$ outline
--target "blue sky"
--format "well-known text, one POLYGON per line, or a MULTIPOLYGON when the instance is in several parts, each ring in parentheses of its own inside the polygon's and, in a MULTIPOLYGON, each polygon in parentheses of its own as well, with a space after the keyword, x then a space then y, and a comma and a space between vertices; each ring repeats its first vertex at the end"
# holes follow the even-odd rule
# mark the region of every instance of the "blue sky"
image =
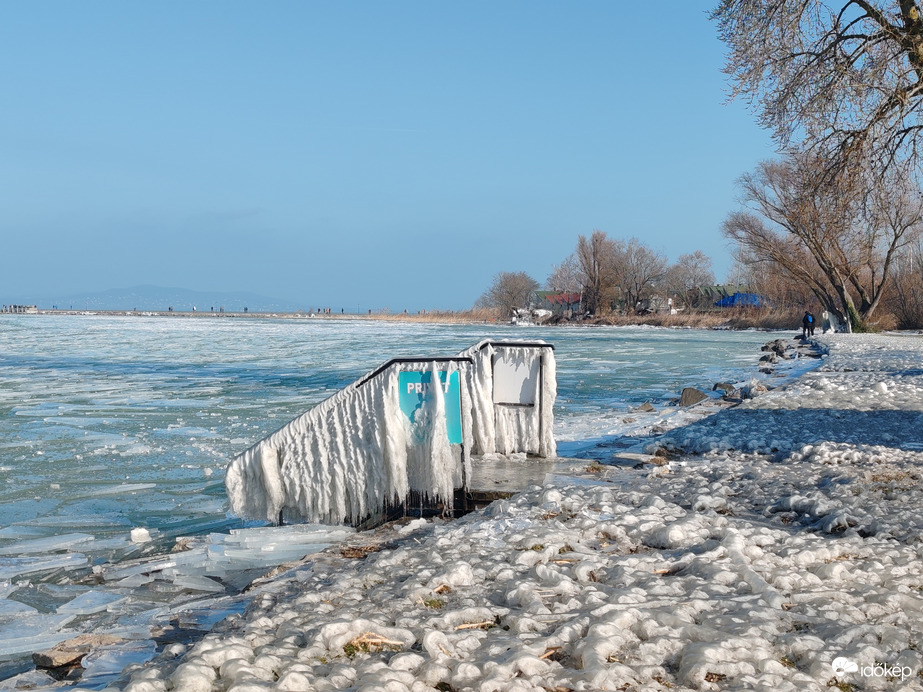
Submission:
POLYGON ((720 279, 732 264, 719 224, 736 205, 735 178, 774 153, 770 140, 742 103, 726 104, 722 45, 706 15, 711 3, 673 0, 653 4, 584 0, 580 2, 358 2, 6 3, 0 21, 0 237, 4 248, 0 292, 3 303, 146 284, 212 291, 249 291, 315 306, 409 309, 470 307, 498 271, 526 271, 542 283, 553 266, 573 251, 578 236, 600 229, 615 237, 637 236, 672 259, 700 248, 712 257, 720 279))

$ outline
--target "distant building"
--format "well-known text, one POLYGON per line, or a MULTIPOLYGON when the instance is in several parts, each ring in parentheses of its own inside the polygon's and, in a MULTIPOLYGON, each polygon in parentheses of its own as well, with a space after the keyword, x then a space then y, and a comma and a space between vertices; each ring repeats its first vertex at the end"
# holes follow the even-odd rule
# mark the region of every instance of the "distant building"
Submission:
POLYGON ((582 299, 582 293, 574 293, 550 291, 535 291, 536 308, 549 310, 554 314, 569 317, 579 312, 582 299))
POLYGON ((38 309, 36 305, 3 305, 0 312, 20 314, 38 314, 38 309))
POLYGON ((640 301, 636 307, 636 312, 640 314, 649 314, 658 313, 677 314, 677 310, 674 306, 674 299, 658 295, 653 295, 640 301))

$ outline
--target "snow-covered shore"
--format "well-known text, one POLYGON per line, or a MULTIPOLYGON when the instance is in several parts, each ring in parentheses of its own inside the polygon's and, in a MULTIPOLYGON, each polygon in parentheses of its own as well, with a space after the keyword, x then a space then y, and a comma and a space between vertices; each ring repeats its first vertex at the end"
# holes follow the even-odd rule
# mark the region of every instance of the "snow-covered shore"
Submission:
POLYGON ((670 464, 631 471, 595 467, 575 477, 561 477, 452 523, 420 522, 351 540, 368 543, 365 550, 330 550, 257 585, 248 612, 227 619, 189 649, 178 643, 116 684, 130 692, 221 690, 379 690, 828 689, 923 689, 923 491, 923 338, 851 335, 819 338, 829 353, 819 367, 784 387, 670 433, 656 444, 671 452, 670 464))

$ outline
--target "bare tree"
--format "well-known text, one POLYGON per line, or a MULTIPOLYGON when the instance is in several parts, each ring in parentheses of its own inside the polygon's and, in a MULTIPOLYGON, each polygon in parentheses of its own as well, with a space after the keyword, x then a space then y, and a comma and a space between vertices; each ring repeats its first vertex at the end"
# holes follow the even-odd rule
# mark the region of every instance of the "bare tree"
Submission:
POLYGON ((721 0, 711 16, 718 22, 719 34, 730 48, 725 69, 732 83, 732 96, 744 96, 758 115, 761 124, 770 129, 783 148, 804 139, 804 145, 829 163, 842 164, 853 158, 875 159, 880 170, 907 156, 917 158, 921 144, 923 93, 923 14, 918 0, 721 0))
POLYGON ((477 301, 476 307, 488 307, 499 308, 503 316, 509 316, 515 308, 523 308, 528 307, 533 294, 539 287, 539 283, 526 273, 521 271, 519 272, 501 272, 496 275, 491 286, 477 301))
POLYGON ((891 302, 893 311, 898 321, 897 327, 904 329, 918 329, 923 328, 923 292, 921 288, 923 284, 923 243, 918 239, 915 243, 903 251, 895 264, 893 297, 891 302))
POLYGON ((608 308, 615 296, 613 292, 617 283, 616 258, 620 251, 618 244, 607 236, 605 232, 596 229, 589 238, 579 235, 576 254, 583 280, 584 305, 588 312, 595 315, 608 308))
POLYGON ((667 269, 663 281, 666 290, 686 306, 691 307, 698 307, 699 299, 701 295, 699 289, 704 286, 709 286, 715 284, 715 278, 712 268, 712 259, 699 250, 692 253, 680 255, 676 262, 667 269))
POLYGON ((739 182, 751 210, 732 213, 724 224, 725 235, 739 244, 743 261, 770 263, 784 268, 791 277, 811 288, 823 305, 855 328, 861 328, 873 314, 882 297, 896 253, 918 235, 923 224, 923 207, 919 192, 911 187, 904 169, 894 165, 882 179, 862 171, 830 176, 821 174, 825 166, 815 157, 791 154, 782 161, 761 163, 754 174, 745 174, 739 182))
POLYGON ((582 291, 584 279, 576 255, 572 253, 559 264, 554 266, 552 272, 546 280, 546 285, 548 290, 562 293, 578 293, 582 291))
MULTIPOLYGON (((800 311, 809 308, 816 311, 814 304, 817 300, 816 295, 806 283, 793 278, 786 268, 771 260, 758 259, 750 255, 745 261, 740 250, 736 258, 736 265, 727 283, 736 285, 739 289, 745 287, 747 291, 755 293, 764 298, 775 308, 799 314, 795 323, 800 324, 800 311)), ((822 305, 822 309, 829 309, 826 305, 822 305)))
POLYGON ((652 250, 636 238, 632 238, 618 250, 616 262, 616 275, 626 309, 633 312, 637 311, 641 302, 651 297, 654 291, 655 284, 663 278, 667 269, 667 260, 665 256, 652 250))
MULTIPOLYGON (((840 305, 828 282, 807 250, 796 237, 780 232, 778 228, 772 227, 754 213, 741 211, 730 214, 723 226, 724 235, 737 244, 736 260, 748 270, 745 275, 746 282, 750 288, 760 291, 764 289, 768 282, 759 278, 780 275, 791 284, 805 287, 817 298, 824 308, 842 316, 840 305)), ((772 296, 778 298, 784 291, 776 286, 772 296)))

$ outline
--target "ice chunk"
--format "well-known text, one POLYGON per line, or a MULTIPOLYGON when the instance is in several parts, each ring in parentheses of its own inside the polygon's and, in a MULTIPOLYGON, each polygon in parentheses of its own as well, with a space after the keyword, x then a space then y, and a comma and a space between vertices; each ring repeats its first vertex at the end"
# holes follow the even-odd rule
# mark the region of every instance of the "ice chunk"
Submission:
POLYGON ((38 527, 50 527, 59 528, 68 526, 79 527, 112 527, 125 525, 128 520, 117 514, 81 514, 77 515, 57 515, 36 517, 30 520, 30 525, 38 527))
POLYGON ((148 529, 144 528, 133 528, 130 533, 130 538, 133 543, 143 543, 151 541, 151 535, 148 529))
POLYGON ((22 575, 62 568, 73 569, 84 566, 88 563, 87 557, 79 553, 70 553, 66 554, 45 557, 27 558, 10 558, 0 559, 0 579, 10 579, 22 575))
POLYGON ((81 533, 71 533, 19 542, 0 547, 0 555, 22 555, 36 553, 48 553, 65 550, 70 550, 73 546, 87 543, 93 540, 93 535, 81 533))
POLYGON ((81 550, 85 552, 89 552, 97 554, 102 553, 110 553, 116 551, 124 550, 132 547, 132 544, 128 538, 119 536, 105 539, 98 539, 81 546, 81 550))
POLYGON ((136 588, 150 583, 154 581, 154 577, 147 574, 133 574, 113 581, 111 585, 120 588, 136 588))
POLYGON ((60 642, 73 637, 73 632, 60 632, 59 630, 74 619, 73 615, 30 615, 20 617, 11 622, 0 624, 0 656, 8 656, 36 651, 49 648, 60 642))
POLYGON ((103 611, 125 600, 125 596, 100 590, 91 590, 58 607, 57 612, 61 614, 86 615, 103 611))
POLYGON ((128 633, 139 628, 147 633, 151 624, 156 620, 168 617, 169 611, 169 607, 158 607, 139 612, 122 615, 118 618, 117 626, 106 630, 111 634, 117 634, 126 638, 131 637, 128 633))
POLYGON ((81 678, 80 686, 87 689, 101 689, 118 678, 126 667, 133 664, 142 664, 153 658, 156 652, 156 643, 150 640, 126 642, 97 648, 83 659, 82 664, 85 670, 81 678))
POLYGON ((0 621, 7 621, 21 617, 25 615, 37 614, 38 612, 34 607, 15 601, 4 598, 0 600, 0 621))
POLYGON ((135 493, 139 491, 152 489, 156 487, 156 483, 136 483, 132 484, 124 483, 123 484, 115 485, 98 489, 91 492, 86 493, 85 497, 93 497, 114 495, 130 493, 135 493))
POLYGON ((209 630, 216 624, 230 615, 239 614, 244 611, 248 603, 248 599, 237 597, 225 597, 221 598, 211 598, 181 605, 171 609, 171 619, 176 619, 180 626, 193 629, 209 630))
POLYGON ((38 690, 51 689, 55 687, 58 681, 43 671, 37 670, 31 670, 7 679, 0 681, 0 690, 38 690))
POLYGON ((174 578, 173 583, 177 586, 188 590, 221 593, 225 592, 225 587, 218 582, 207 577, 203 577, 187 575, 182 575, 174 578))
POLYGON ((46 535, 44 530, 33 526, 12 525, 0 529, 0 538, 5 539, 18 539, 30 537, 38 537, 46 535))

